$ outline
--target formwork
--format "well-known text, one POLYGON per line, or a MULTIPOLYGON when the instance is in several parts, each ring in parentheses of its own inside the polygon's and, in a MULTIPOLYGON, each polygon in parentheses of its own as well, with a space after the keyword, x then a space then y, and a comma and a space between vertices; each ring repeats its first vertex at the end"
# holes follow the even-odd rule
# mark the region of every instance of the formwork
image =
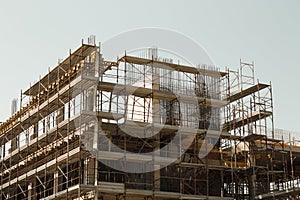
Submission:
POLYGON ((43 77, 21 94, 21 108, 6 121, 0 124, 1 167, 0 180, 1 199, 161 199, 282 199, 298 197, 299 189, 299 146, 294 138, 288 137, 289 133, 274 129, 272 89, 271 85, 254 80, 254 64, 241 61, 239 71, 221 70, 214 66, 192 66, 175 63, 170 59, 160 58, 157 51, 152 49, 147 56, 138 56, 125 53, 115 61, 107 61, 97 45, 90 42, 82 45, 43 77))

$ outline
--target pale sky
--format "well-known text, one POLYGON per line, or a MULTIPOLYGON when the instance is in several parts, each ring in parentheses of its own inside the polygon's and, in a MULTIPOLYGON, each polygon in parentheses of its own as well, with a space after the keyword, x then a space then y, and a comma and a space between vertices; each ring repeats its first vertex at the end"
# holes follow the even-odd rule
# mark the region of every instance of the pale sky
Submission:
POLYGON ((20 90, 28 88, 30 83, 38 80, 39 76, 47 74, 48 68, 56 67, 58 58, 66 58, 70 49, 74 50, 80 46, 82 38, 86 38, 91 34, 96 35, 97 41, 103 41, 121 32, 138 28, 149 27, 165 28, 177 31, 193 39, 204 47, 215 63, 223 69, 227 67, 236 70, 239 65, 239 58, 250 62, 254 61, 256 70, 255 75, 262 83, 272 81, 273 87, 275 127, 296 131, 300 131, 299 105, 300 93, 297 88, 300 84, 300 63, 299 59, 300 49, 300 1, 258 0, 247 1, 235 0, 220 1, 212 0, 207 1, 193 0, 153 0, 149 1, 139 0, 112 0, 106 1, 94 0, 82 1, 76 0, 60 1, 56 0, 46 1, 31 0, 21 1, 6 1, 2 0, 0 8, 0 52, 1 64, 0 89, 1 93, 0 100, 0 122, 9 118, 12 99, 20 96, 20 90))

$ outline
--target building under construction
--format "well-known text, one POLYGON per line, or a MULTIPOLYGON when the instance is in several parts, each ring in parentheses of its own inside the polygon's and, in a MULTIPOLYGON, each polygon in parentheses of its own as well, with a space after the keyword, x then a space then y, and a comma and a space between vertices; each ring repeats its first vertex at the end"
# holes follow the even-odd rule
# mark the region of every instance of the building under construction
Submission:
POLYGON ((240 61, 239 71, 221 70, 212 66, 191 66, 175 63, 170 59, 160 58, 156 49, 150 49, 145 56, 130 55, 126 53, 116 60, 107 61, 99 48, 92 39, 87 44, 83 44, 57 66, 25 91, 21 92, 20 107, 8 120, 0 124, 0 183, 1 199, 89 199, 116 200, 127 199, 140 200, 153 199, 157 200, 178 199, 198 200, 203 199, 298 199, 300 188, 300 146, 292 135, 287 132, 274 129, 273 120, 272 84, 264 84, 254 79, 254 64, 240 61))

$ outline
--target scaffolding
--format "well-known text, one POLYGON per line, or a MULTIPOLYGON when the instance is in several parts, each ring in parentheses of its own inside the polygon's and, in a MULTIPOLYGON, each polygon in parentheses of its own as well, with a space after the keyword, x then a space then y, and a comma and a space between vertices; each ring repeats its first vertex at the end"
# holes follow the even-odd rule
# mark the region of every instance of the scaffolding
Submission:
POLYGON ((254 63, 240 62, 240 71, 232 71, 228 69, 223 72, 213 66, 191 66, 174 64, 171 59, 159 59, 157 49, 150 49, 146 57, 125 54, 115 61, 107 61, 95 42, 95 38, 90 38, 88 44, 83 44, 56 67, 21 94, 21 108, 6 121, 0 124, 0 183, 1 199, 105 199, 137 199, 153 199, 157 200, 174 199, 280 199, 298 197, 300 187, 299 146, 295 138, 288 133, 274 128, 273 111, 272 86, 255 80, 254 75, 254 63))

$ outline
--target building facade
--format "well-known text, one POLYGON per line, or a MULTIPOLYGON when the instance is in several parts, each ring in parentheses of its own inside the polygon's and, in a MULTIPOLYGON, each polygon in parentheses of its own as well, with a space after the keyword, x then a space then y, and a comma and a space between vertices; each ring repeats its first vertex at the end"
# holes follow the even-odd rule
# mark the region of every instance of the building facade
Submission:
POLYGON ((137 199, 194 199, 268 199, 289 198, 298 194, 298 168, 293 160, 297 160, 297 147, 275 135, 273 124, 273 105, 271 85, 254 82, 254 64, 240 62, 240 72, 226 70, 222 72, 214 67, 205 65, 197 67, 177 64, 168 59, 160 59, 157 54, 157 50, 151 50, 150 56, 140 57, 125 54, 116 61, 107 61, 100 51, 100 47, 93 44, 83 44, 36 83, 22 93, 21 100, 23 106, 6 121, 0 125, 0 181, 1 199, 137 199))

